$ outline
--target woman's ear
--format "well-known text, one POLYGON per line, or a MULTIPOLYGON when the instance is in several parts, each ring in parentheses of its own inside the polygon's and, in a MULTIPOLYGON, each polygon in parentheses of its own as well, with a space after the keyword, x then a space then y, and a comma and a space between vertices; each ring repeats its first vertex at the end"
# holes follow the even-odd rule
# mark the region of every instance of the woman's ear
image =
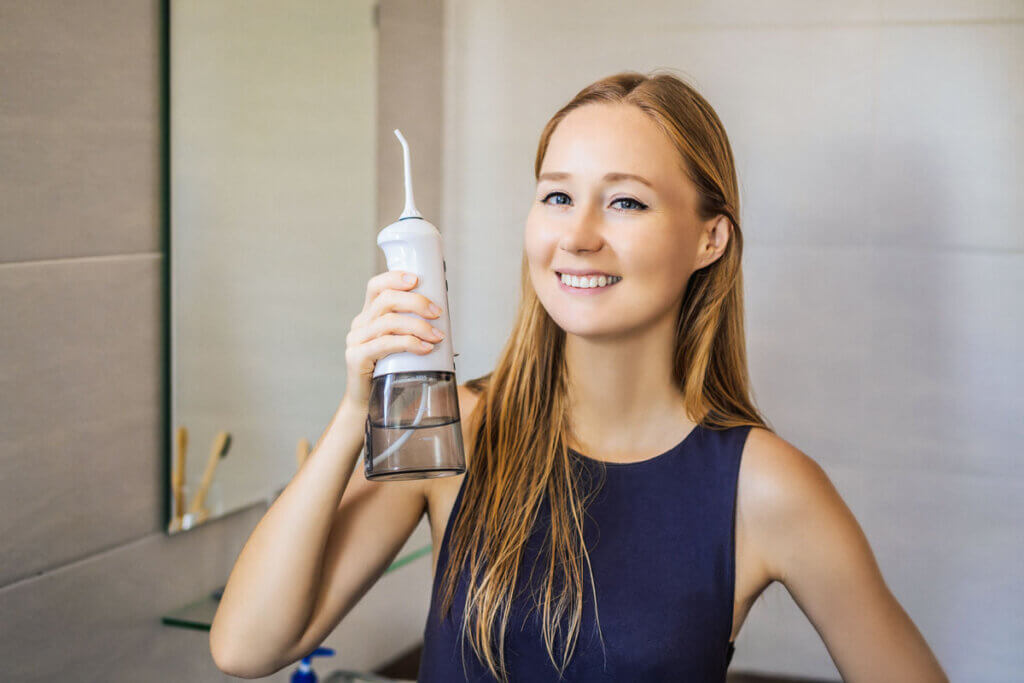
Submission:
POLYGON ((718 259, 724 252, 731 234, 732 228, 731 220, 726 215, 719 215, 704 223, 701 232, 699 239, 697 258, 697 269, 704 268, 718 259))

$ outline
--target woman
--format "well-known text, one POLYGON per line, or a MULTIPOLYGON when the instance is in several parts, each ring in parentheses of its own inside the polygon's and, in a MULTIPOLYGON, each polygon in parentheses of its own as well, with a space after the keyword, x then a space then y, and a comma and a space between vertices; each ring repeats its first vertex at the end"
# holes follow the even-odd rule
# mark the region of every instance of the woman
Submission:
POLYGON ((392 272, 371 279, 366 304, 349 334, 349 384, 338 412, 304 467, 259 523, 233 570, 210 635, 217 665, 235 675, 266 675, 299 658, 318 645, 381 574, 427 509, 435 539, 435 578, 419 680, 722 681, 743 621, 756 598, 774 580, 784 584, 822 637, 845 681, 947 681, 920 633, 887 588, 858 523, 819 465, 771 431, 750 400, 744 344, 738 190, 730 144, 717 115, 699 93, 672 75, 622 73, 591 84, 554 115, 542 133, 535 163, 536 196, 525 225, 522 300, 512 334, 493 372, 459 388, 469 470, 464 477, 370 484, 360 474, 348 481, 360 443, 373 364, 378 357, 437 339, 426 320, 393 313, 412 310, 429 319, 428 301, 392 272))

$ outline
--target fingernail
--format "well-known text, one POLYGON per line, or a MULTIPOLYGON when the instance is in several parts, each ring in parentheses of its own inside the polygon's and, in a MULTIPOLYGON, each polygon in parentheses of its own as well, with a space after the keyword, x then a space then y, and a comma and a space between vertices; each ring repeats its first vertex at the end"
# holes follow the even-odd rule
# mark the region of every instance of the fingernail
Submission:
POLYGON ((441 313, 441 309, 435 304, 431 303, 429 307, 429 311, 433 314, 435 315, 439 315, 441 313))
POLYGON ((436 328, 432 327, 431 330, 434 335, 435 336, 443 340, 444 336, 444 335, 441 331, 436 328))
POLYGON ((416 281, 416 277, 415 275, 410 273, 406 273, 403 277, 404 281, 410 284, 414 283, 416 281))

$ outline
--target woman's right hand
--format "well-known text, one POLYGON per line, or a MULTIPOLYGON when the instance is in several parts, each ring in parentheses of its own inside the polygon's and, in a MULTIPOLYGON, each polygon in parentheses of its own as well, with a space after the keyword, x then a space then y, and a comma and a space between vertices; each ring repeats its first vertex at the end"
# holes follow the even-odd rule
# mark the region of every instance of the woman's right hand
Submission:
POLYGON ((435 319, 441 316, 441 309, 425 296, 409 291, 417 285, 419 277, 406 271, 394 270, 375 275, 368 281, 364 308, 353 320, 346 341, 347 384, 343 401, 360 411, 367 410, 376 360, 393 353, 407 351, 424 355, 430 352, 435 344, 443 339, 443 334, 424 319, 399 312, 411 312, 428 319, 435 319), (412 276, 412 281, 405 280, 403 276, 412 276))

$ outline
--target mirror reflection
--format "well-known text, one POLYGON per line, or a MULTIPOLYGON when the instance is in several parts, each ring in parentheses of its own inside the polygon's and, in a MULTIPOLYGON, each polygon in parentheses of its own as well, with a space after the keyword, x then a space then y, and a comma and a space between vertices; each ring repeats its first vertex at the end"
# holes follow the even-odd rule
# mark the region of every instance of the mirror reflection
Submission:
POLYGON ((376 55, 372 8, 368 3, 330 2, 263 4, 174 0, 170 5, 170 189, 171 443, 169 533, 184 530, 275 494, 292 477, 344 388, 344 320, 358 311, 374 265, 375 213, 376 55))

